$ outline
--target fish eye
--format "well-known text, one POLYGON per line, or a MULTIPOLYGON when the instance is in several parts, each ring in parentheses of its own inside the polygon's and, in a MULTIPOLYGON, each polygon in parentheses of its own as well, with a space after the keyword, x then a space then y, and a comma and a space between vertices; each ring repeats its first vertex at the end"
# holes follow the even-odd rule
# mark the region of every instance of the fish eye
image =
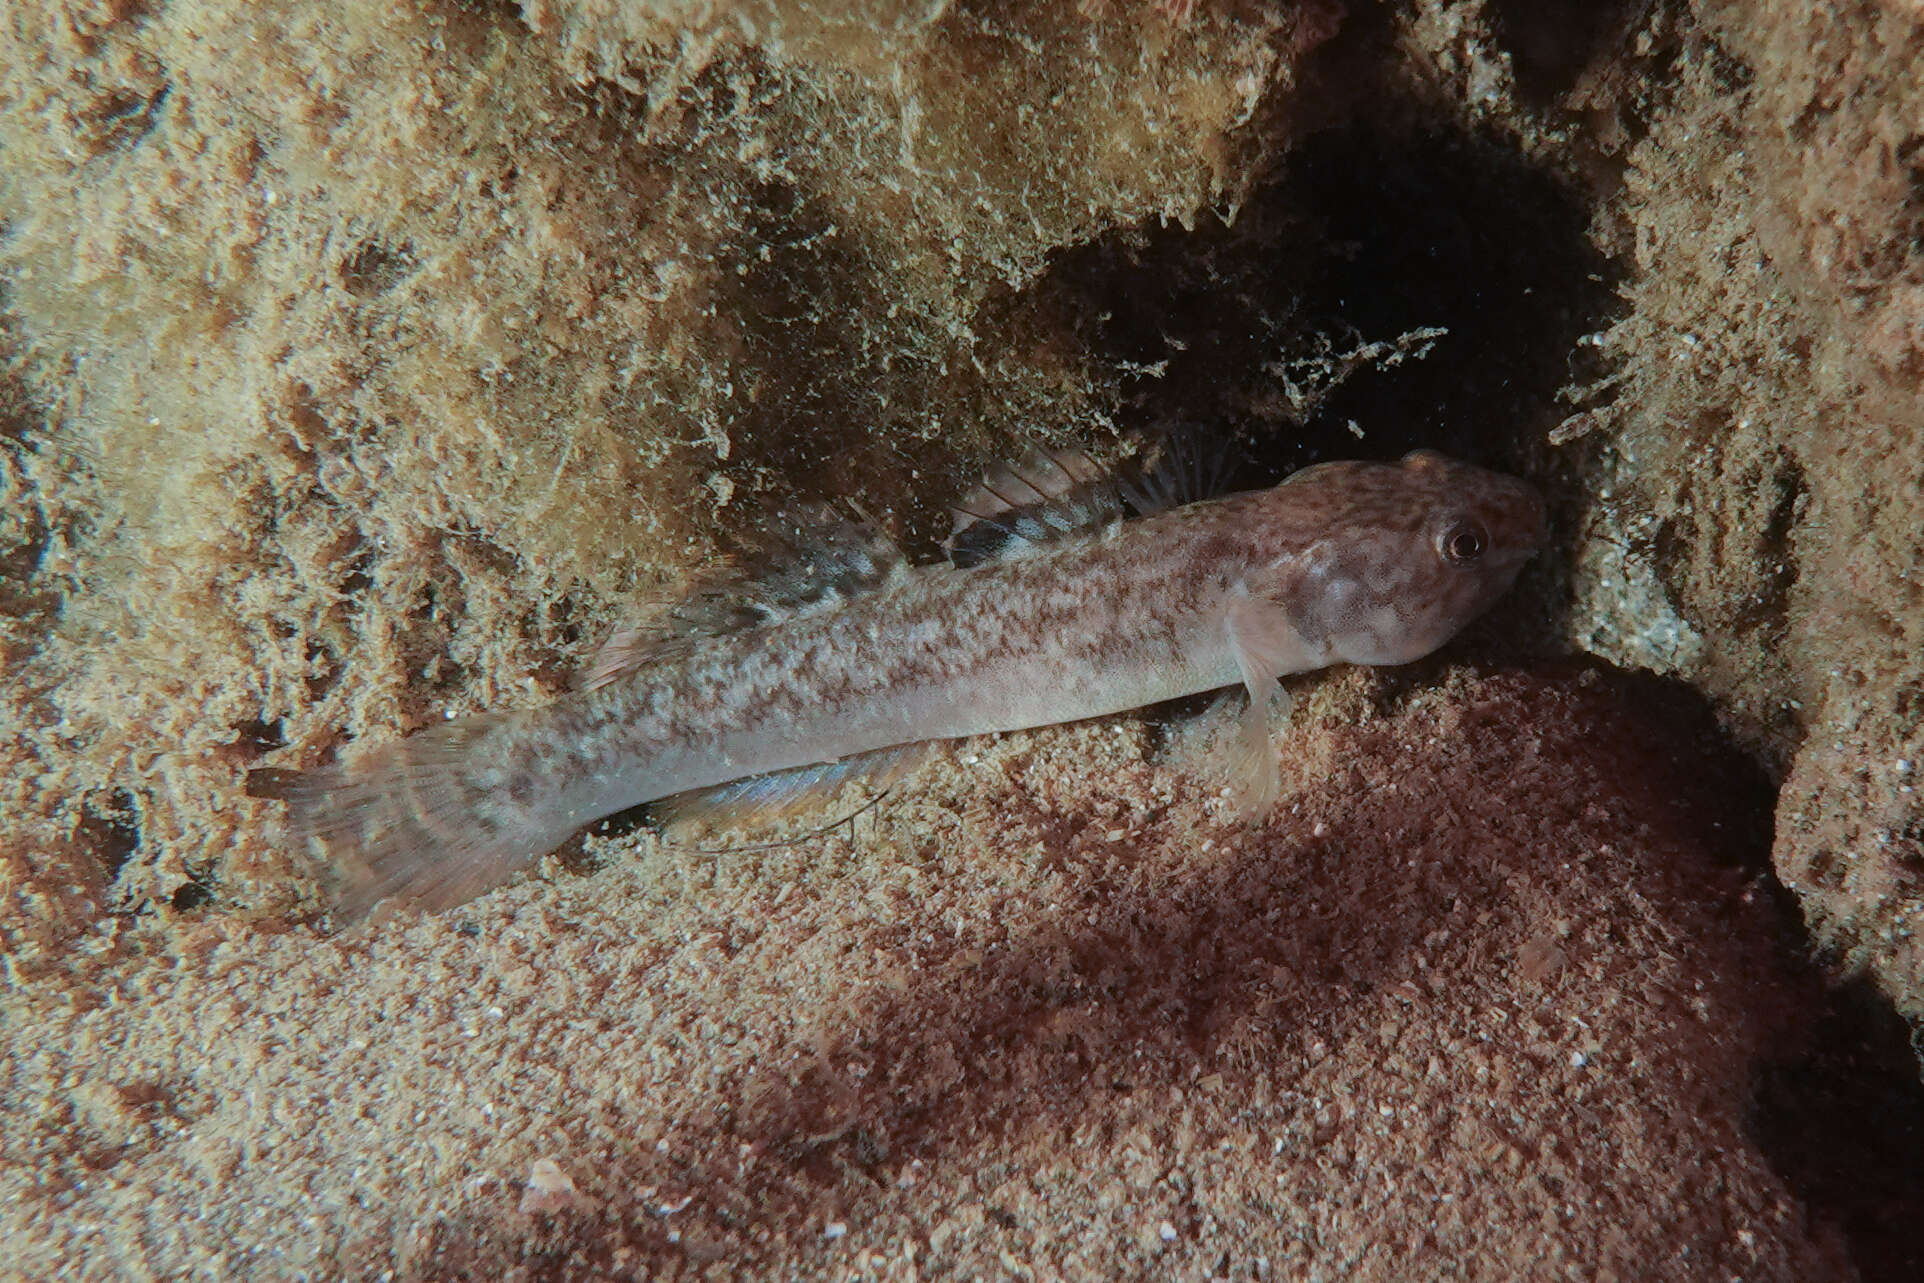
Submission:
POLYGON ((1455 523, 1445 529, 1438 539, 1438 548, 1446 560, 1457 564, 1466 564, 1479 559, 1488 547, 1489 539, 1483 527, 1475 521, 1466 520, 1455 523))

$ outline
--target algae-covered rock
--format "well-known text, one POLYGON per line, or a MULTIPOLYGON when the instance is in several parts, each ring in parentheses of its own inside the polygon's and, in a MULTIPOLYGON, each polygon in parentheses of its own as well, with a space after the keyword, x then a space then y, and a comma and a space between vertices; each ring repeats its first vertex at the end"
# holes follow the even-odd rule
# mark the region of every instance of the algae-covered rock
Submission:
POLYGON ((1280 138, 1273 120, 1318 29, 1291 13, 1220 14, 1179 25, 1152 11, 979 13, 935 7, 654 10, 636 6, 235 6, 22 8, 7 21, 1 249, 24 397, 48 416, 9 460, 9 485, 63 545, 38 571, 66 593, 61 614, 20 656, 37 694, 19 747, 18 881, 31 895, 86 898, 34 910, 78 928, 106 905, 159 902, 204 879, 243 903, 290 905, 300 882, 235 782, 267 748, 296 763, 341 739, 553 690, 606 628, 622 594, 668 592, 772 496, 849 494, 912 517, 944 499, 957 459, 1013 439, 1103 435, 1112 379, 1089 366, 1064 324, 1022 298, 1051 253, 1142 219, 1195 220, 1233 209, 1280 138), (107 895, 76 827, 109 812, 139 831, 107 895))

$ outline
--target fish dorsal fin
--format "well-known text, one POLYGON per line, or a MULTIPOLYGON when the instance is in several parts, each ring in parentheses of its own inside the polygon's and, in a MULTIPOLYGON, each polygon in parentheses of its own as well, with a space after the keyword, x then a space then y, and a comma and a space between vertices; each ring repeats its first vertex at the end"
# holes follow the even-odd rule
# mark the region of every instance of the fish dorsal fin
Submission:
POLYGON ((758 618, 749 622, 764 623, 835 606, 852 597, 878 590, 908 571, 907 559, 899 547, 864 515, 854 519, 825 504, 817 503, 782 510, 762 544, 751 591, 742 604, 758 618))
POLYGON ((988 561, 1026 557, 1056 538, 1096 532, 1126 515, 1120 491, 1112 474, 1082 450, 1036 450, 1014 464, 1001 463, 989 468, 982 482, 953 508, 953 528, 943 546, 953 564, 965 567, 988 561))
POLYGON ((718 828, 768 827, 792 817, 798 811, 823 805, 844 788, 858 780, 879 794, 921 766, 930 756, 932 741, 917 741, 821 763, 746 778, 650 803, 650 813, 665 826, 692 823, 718 828))
POLYGON ((672 608, 661 607, 643 621, 621 625, 601 646, 588 666, 577 675, 574 687, 581 691, 592 691, 639 669, 686 654, 701 637, 708 634, 680 630, 674 622, 672 608))
POLYGON ((907 561, 897 545, 867 520, 847 517, 824 503, 782 509, 763 533, 747 564, 705 579, 681 602, 654 606, 613 633, 577 682, 578 689, 592 690, 645 667, 683 656, 703 640, 829 608, 860 594, 876 591, 907 571, 907 561))
POLYGON ((1054 539, 1097 532, 1128 516, 1148 516, 1223 494, 1233 467, 1233 442, 1185 427, 1137 437, 1136 461, 1112 472, 1083 450, 1034 451, 1017 464, 991 467, 983 482, 953 509, 953 529, 942 545, 954 564, 965 567, 988 561, 1029 556, 1054 539))
POLYGON ((1231 474, 1235 469, 1235 442, 1229 438, 1212 438, 1196 428, 1180 427, 1158 433, 1138 457, 1144 462, 1134 476, 1120 485, 1120 494, 1134 514, 1145 516, 1218 497, 1227 491, 1231 474))

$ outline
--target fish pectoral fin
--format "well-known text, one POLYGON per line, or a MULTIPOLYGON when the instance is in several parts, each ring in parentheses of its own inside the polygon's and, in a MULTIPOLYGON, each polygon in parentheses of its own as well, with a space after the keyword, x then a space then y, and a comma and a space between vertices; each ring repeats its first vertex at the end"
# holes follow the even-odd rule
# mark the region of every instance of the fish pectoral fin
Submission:
POLYGON ((751 777, 676 795, 650 804, 650 813, 665 826, 692 823, 718 828, 759 828, 775 825, 800 811, 822 806, 848 785, 859 781, 878 792, 890 787, 925 763, 935 742, 922 740, 830 761, 751 777))
POLYGON ((1264 818, 1281 792, 1280 774, 1271 730, 1273 712, 1279 705, 1286 716, 1290 701, 1278 678, 1311 667, 1313 661, 1301 637, 1280 608, 1239 591, 1232 597, 1224 629, 1249 699, 1236 736, 1229 778, 1238 809, 1251 823, 1264 818))
POLYGON ((1231 596, 1223 625, 1244 685, 1253 691, 1261 680, 1277 678, 1323 666, 1328 660, 1314 653, 1282 607, 1249 593, 1246 588, 1238 587, 1231 596))

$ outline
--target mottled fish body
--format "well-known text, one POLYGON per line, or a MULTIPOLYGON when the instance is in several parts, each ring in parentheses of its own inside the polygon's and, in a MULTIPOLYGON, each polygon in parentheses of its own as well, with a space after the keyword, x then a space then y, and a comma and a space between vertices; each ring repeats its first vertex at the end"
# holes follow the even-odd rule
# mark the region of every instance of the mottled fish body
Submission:
POLYGON ((1339 663, 1404 664, 1440 646, 1502 594, 1545 537, 1541 501, 1524 482, 1421 451, 1398 464, 1330 463, 1303 470, 1270 489, 1186 505, 965 568, 937 566, 896 573, 870 593, 612 665, 592 686, 531 710, 471 716, 380 747, 345 765, 309 773, 285 792, 294 831, 323 841, 352 875, 351 908, 389 897, 440 908, 485 890, 597 818, 652 800, 916 743, 1080 720, 1240 683, 1252 694, 1235 782, 1245 809, 1263 811, 1277 790, 1266 711, 1279 677, 1339 663))

